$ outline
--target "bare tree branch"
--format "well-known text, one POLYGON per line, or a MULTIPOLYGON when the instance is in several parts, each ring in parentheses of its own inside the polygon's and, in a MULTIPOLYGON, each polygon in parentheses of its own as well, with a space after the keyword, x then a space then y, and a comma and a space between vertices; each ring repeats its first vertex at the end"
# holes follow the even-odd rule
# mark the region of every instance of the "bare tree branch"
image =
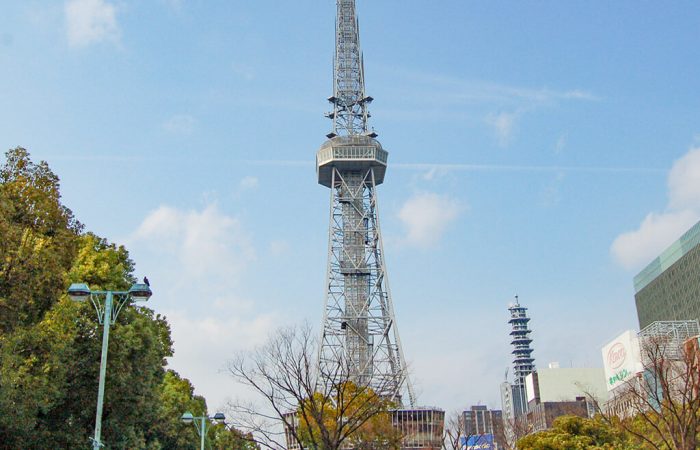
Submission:
MULTIPOLYGON (((697 434, 700 423, 700 380, 698 370, 698 347, 696 339, 690 340, 682 346, 675 337, 662 335, 640 338, 640 347, 643 365, 645 370, 629 380, 620 388, 614 400, 624 400, 630 403, 630 417, 623 417, 619 424, 624 430, 655 449, 694 450, 697 446, 697 434)), ((599 408, 607 422, 612 423, 610 413, 606 414, 599 408)))
MULTIPOLYGON (((262 402, 263 406, 238 401, 229 403, 229 415, 235 418, 235 427, 243 432, 252 434, 259 445, 268 449, 289 448, 321 448, 329 450, 339 449, 351 442, 353 446, 360 447, 362 439, 375 439, 368 431, 376 426, 375 422, 379 416, 390 426, 391 422, 387 412, 392 405, 389 400, 381 397, 366 385, 357 385, 351 381, 349 363, 341 358, 335 366, 324 365, 323 373, 319 373, 316 361, 318 342, 310 325, 280 329, 273 333, 265 344, 251 351, 243 352, 229 362, 228 369, 232 377, 238 382, 250 388, 262 402)), ((383 386, 373 380, 373 385, 383 386)))

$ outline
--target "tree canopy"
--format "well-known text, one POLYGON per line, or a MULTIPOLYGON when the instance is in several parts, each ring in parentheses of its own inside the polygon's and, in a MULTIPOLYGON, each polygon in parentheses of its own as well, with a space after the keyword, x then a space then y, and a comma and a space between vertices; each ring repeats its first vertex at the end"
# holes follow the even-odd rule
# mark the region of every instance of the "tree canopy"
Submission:
MULTIPOLYGON (((127 250, 83 229, 70 210, 61 203, 59 180, 45 162, 33 163, 26 149, 16 148, 7 152, 5 161, 0 170, 0 324, 0 449, 88 448, 94 427, 102 332, 91 302, 74 303, 64 293, 71 282, 86 282, 92 289, 127 290, 134 281, 134 265, 127 250)), ((206 401, 195 394, 191 383, 166 367, 166 358, 174 354, 167 320, 145 306, 131 305, 123 308, 111 330, 103 422, 103 440, 109 449, 190 449, 198 440, 196 428, 181 423, 180 415, 187 410, 199 415, 207 413, 206 401)), ((222 428, 211 433, 211 442, 220 444, 217 448, 230 448, 242 434, 222 428)))
POLYGON ((608 423, 599 416, 591 419, 568 415, 554 419, 552 428, 526 436, 517 441, 517 448, 521 450, 630 450, 639 448, 623 430, 608 423))
POLYGON ((392 426, 389 409, 395 405, 389 400, 379 396, 367 387, 359 386, 351 381, 346 381, 329 395, 325 395, 319 392, 301 402, 297 410, 299 426, 297 431, 305 447, 324 449, 337 448, 333 445, 349 446, 358 450, 399 450, 402 438, 400 432, 392 426))
POLYGON ((19 326, 33 324, 41 320, 44 314, 60 297, 65 287, 65 274, 72 266, 78 246, 78 237, 82 227, 70 210, 61 204, 58 177, 53 174, 45 162, 37 164, 32 162, 27 151, 22 147, 6 152, 6 162, 0 169, 0 255, 0 332, 7 333, 19 326))

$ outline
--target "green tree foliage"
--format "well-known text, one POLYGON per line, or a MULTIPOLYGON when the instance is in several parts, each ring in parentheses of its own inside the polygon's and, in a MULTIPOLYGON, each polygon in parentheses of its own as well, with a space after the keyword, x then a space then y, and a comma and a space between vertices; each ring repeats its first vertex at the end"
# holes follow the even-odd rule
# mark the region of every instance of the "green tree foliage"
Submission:
MULTIPOLYGON (((78 304, 68 299, 64 291, 71 282, 85 282, 94 290, 127 290, 134 281, 134 265, 125 249, 91 233, 82 234, 82 227, 60 200, 59 180, 45 162, 34 164, 25 149, 17 148, 6 153, 6 161, 0 172, 0 449, 69 449, 89 448, 94 426, 102 332, 91 302, 78 304)), ((108 449, 190 449, 198 440, 195 429, 180 422, 179 417, 186 409, 198 414, 206 413, 206 404, 201 397, 194 396, 192 385, 174 372, 165 370, 166 358, 173 354, 169 327, 164 317, 141 305, 130 305, 122 309, 111 330, 102 435, 108 449)), ((214 437, 224 443, 230 432, 217 432, 214 437)))
POLYGON ((6 153, 6 162, 0 169, 0 259, 0 333, 10 332, 17 326, 35 323, 42 319, 43 315, 59 298, 64 288, 64 274, 71 267, 77 248, 77 237, 81 227, 70 211, 60 203, 59 179, 51 171, 46 163, 34 164, 25 149, 19 147, 6 153))
MULTIPOLYGON (((211 415, 207 410, 206 400, 202 397, 194 395, 194 388, 190 381, 182 378, 174 370, 167 370, 160 391, 159 412, 160 420, 152 426, 152 430, 162 448, 176 450, 191 450, 195 443, 199 442, 199 436, 194 425, 182 423, 179 419, 184 412, 188 411, 196 417, 211 415), (173 417, 179 420, 173 421, 173 417)), ((253 444, 250 436, 246 437, 234 429, 230 429, 223 425, 213 424, 208 427, 206 441, 207 447, 216 450, 255 450, 259 448, 253 444)))
POLYGON ((87 283, 92 290, 127 290, 136 280, 133 274, 134 264, 129 258, 127 250, 123 247, 108 243, 107 240, 88 232, 79 238, 79 247, 75 258, 67 276, 66 284, 77 282, 87 283))
POLYGON ((211 440, 211 450, 258 450, 261 448, 255 443, 252 435, 245 435, 239 431, 233 428, 228 428, 223 425, 215 425, 210 436, 211 440))
POLYGON ((198 440, 195 426, 182 423, 179 419, 185 411, 189 411, 195 416, 200 416, 207 413, 206 401, 203 397, 194 395, 194 388, 190 381, 182 378, 175 371, 167 370, 160 388, 159 414, 160 420, 153 424, 153 432, 159 436, 160 443, 164 449, 192 449, 192 443, 198 440), (172 421, 175 417, 178 421, 172 421))
MULTIPOLYGON (((689 407, 684 411, 680 409, 678 405, 671 402, 666 402, 657 410, 647 410, 621 422, 624 429, 636 438, 639 444, 638 448, 643 449, 684 450, 697 448, 696 442, 700 442, 700 427, 681 428, 677 425, 684 419, 677 420, 691 414, 700 415, 697 409, 699 405, 694 405, 695 411, 689 407)), ((700 420, 700 416, 695 419, 700 420)))
MULTIPOLYGON (((0 403, 3 411, 8 411, 0 421, 0 439, 7 448, 83 448, 93 430, 102 332, 91 303, 75 304, 64 295, 46 313, 38 323, 20 324, 13 333, 3 336, 0 349, 0 403)), ((164 319, 145 307, 133 306, 122 310, 111 332, 103 423, 103 436, 112 448, 146 448, 158 441, 158 437, 149 431, 153 424, 159 421, 160 387, 163 382, 165 358, 172 354, 169 328, 164 319)), ((70 281, 85 280, 95 289, 124 289, 133 282, 132 264, 126 251, 91 234, 77 237, 79 249, 70 272, 61 274, 70 281)))
POLYGON ((631 437, 618 427, 607 422, 599 416, 592 419, 575 416, 562 416, 554 420, 552 428, 521 438, 517 443, 517 449, 522 450, 630 450, 640 448, 633 443, 631 437))

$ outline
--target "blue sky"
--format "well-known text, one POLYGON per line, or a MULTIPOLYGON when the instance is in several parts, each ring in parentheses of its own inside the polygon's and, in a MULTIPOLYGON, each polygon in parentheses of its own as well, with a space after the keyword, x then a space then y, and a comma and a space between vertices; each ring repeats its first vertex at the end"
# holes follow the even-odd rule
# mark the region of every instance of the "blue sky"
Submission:
MULTIPOLYGON (((510 360, 506 307, 516 293, 531 310, 536 364, 558 361, 564 366, 602 366, 600 347, 623 330, 637 326, 631 277, 700 217, 700 27, 700 5, 695 2, 471 2, 451 0, 436 2, 358 0, 368 93, 374 97, 372 123, 390 154, 386 183, 378 190, 391 287, 403 344, 421 402, 452 410, 480 402, 500 408, 498 385, 510 360)), ((245 395, 222 370, 232 353, 254 346, 278 325, 321 321, 326 253, 329 190, 315 183, 314 156, 331 124, 322 116, 332 92, 334 1, 69 0, 1 2, 0 61, 0 140, 3 147, 25 146, 36 159, 46 159, 61 178, 64 201, 90 229, 130 248, 139 276, 148 275, 156 292, 150 305, 171 320, 176 353, 171 363, 216 409, 229 397, 245 395)))

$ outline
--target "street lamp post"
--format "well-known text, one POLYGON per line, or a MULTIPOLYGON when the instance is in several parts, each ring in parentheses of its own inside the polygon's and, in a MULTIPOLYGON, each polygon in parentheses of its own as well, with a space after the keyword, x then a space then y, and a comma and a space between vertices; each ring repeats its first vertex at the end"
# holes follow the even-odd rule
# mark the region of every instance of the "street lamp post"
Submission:
POLYGON ((104 445, 101 441, 101 427, 103 407, 109 335, 110 327, 115 321, 122 308, 129 300, 138 301, 146 301, 152 294, 149 285, 136 283, 127 291, 112 291, 90 290, 86 283, 72 283, 68 290, 69 297, 76 302, 86 302, 89 298, 97 313, 98 322, 103 325, 103 332, 97 406, 94 437, 92 438, 94 450, 98 450, 104 445))
POLYGON ((195 426, 200 436, 200 450, 205 450, 205 438, 207 434, 207 425, 212 419, 220 424, 224 423, 225 419, 225 415, 221 412, 217 412, 213 417, 205 416, 207 415, 199 416, 195 417, 188 411, 181 416, 181 421, 187 424, 194 423, 195 426))

